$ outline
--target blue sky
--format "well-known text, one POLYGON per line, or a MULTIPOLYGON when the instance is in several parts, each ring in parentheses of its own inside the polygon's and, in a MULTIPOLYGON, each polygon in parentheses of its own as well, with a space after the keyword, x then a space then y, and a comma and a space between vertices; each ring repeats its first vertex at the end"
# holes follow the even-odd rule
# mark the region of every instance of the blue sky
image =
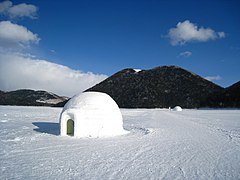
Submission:
MULTIPOLYGON (((25 0, 23 1, 12 1, 11 8, 20 4, 33 5, 37 9, 30 12, 30 8, 24 10, 25 14, 20 12, 7 9, 0 15, 1 21, 7 21, 24 27, 34 35, 36 35, 35 39, 25 41, 22 45, 24 48, 20 47, 8 48, 8 55, 17 54, 26 54, 31 55, 32 60, 43 60, 58 65, 63 65, 67 67, 71 70, 76 70, 85 75, 89 72, 96 77, 101 76, 96 82, 122 69, 129 67, 143 69, 149 69, 157 66, 166 65, 177 65, 207 78, 224 87, 228 86, 240 80, 240 1, 234 0, 204 0, 200 1, 136 0, 107 1, 87 0, 57 1, 40 0, 30 1, 25 0), (26 15, 26 11, 31 13, 26 15)), ((17 86, 5 85, 0 88, 7 90, 17 88, 17 86)), ((32 85, 32 88, 42 88, 32 85)), ((0 46, 1 44, 1 32, 0 34, 0 46)), ((26 84, 23 88, 28 88, 26 84)))

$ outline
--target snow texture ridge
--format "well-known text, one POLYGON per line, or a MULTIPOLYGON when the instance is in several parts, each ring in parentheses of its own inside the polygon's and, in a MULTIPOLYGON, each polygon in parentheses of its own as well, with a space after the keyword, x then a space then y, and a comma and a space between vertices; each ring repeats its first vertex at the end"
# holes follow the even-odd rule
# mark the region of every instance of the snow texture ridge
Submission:
POLYGON ((146 179, 184 179, 188 180, 197 179, 240 179, 239 163, 240 159, 240 110, 191 110, 185 109, 180 113, 176 113, 167 109, 121 109, 125 129, 131 132, 128 135, 105 138, 72 138, 68 136, 59 136, 59 116, 62 108, 38 107, 0 106, 0 180, 13 179, 29 179, 33 180, 44 179, 56 179, 60 180, 73 179, 89 179, 93 180, 106 179, 127 179, 131 180, 146 179))

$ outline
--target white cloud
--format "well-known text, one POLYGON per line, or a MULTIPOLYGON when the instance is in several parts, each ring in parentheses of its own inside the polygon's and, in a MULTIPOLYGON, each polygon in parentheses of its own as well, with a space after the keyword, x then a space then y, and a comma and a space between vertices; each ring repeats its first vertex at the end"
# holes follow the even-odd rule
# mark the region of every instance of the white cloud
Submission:
MULTIPOLYGON (((7 21, 0 21, 0 90, 8 91, 18 89, 27 89, 44 90, 56 93, 60 95, 65 95, 70 97, 79 92, 83 91, 92 86, 107 78, 107 75, 96 74, 89 72, 86 73, 81 71, 71 69, 65 66, 54 63, 44 60, 38 59, 34 56, 24 53, 25 48, 30 46, 32 44, 37 44, 40 39, 37 34, 35 34, 23 26, 7 21)), ((11 1, 5 1, 0 3, 0 14, 13 18, 23 17, 36 18, 37 7, 33 5, 23 3, 14 6, 11 1)), ((56 51, 52 50, 50 51, 53 53, 56 51)))
POLYGON ((102 75, 96 74, 89 72, 85 73, 80 71, 71 69, 65 66, 57 64, 44 60, 34 59, 29 56, 22 56, 18 54, 0 54, 0 89, 5 91, 23 88, 26 88, 38 90, 38 89, 45 90, 56 93, 60 95, 65 95, 70 97, 75 94, 84 90, 98 83, 108 77, 106 75, 102 75))
POLYGON ((13 18, 18 17, 28 17, 33 19, 36 18, 37 7, 33 5, 29 4, 21 3, 23 4, 16 5, 12 7, 8 10, 9 15, 13 18))
POLYGON ((193 41, 205 42, 210 40, 214 40, 219 38, 223 38, 225 37, 225 33, 223 32, 216 32, 210 28, 206 28, 200 27, 200 28, 196 25, 195 25, 188 20, 183 21, 185 22, 179 22, 175 28, 171 28, 168 33, 168 37, 170 38, 170 43, 173 45, 182 45, 188 42, 195 42, 193 41))
POLYGON ((216 76, 208 76, 204 78, 208 80, 211 81, 217 81, 222 80, 222 77, 218 75, 216 76))
POLYGON ((38 43, 38 42, 40 39, 37 34, 35 34, 30 31, 25 27, 17 24, 14 24, 9 21, 1 21, 0 24, 0 47, 5 48, 13 48, 25 47, 31 43, 38 43))
POLYGON ((0 3, 0 13, 7 13, 7 12, 10 8, 12 6, 12 2, 10 1, 4 1, 0 3))
POLYGON ((226 36, 224 32, 218 32, 219 39, 220 38, 225 38, 225 36, 226 36))
POLYGON ((186 52, 181 52, 178 56, 178 57, 182 57, 187 58, 191 56, 192 54, 192 52, 188 51, 184 51, 186 52))
MULTIPOLYGON (((83 91, 92 86, 107 78, 107 76, 90 72, 85 73, 80 71, 71 69, 65 66, 54 63, 44 60, 38 59, 34 56, 24 53, 24 48, 29 47, 33 43, 37 44, 40 39, 37 34, 35 34, 23 26, 7 21, 0 21, 0 90, 6 91, 18 89, 25 89, 44 90, 56 93, 60 95, 65 95, 70 97, 79 92, 83 91), (19 53, 20 49, 21 51, 23 54, 19 53)), ((5 1, 0 3, 0 14, 13 18, 23 17, 36 18, 37 7, 33 5, 23 3, 14 6, 11 1, 5 1)), ((50 51, 53 53, 56 51, 52 50, 50 51)))
POLYGON ((17 5, 12 5, 14 4, 10 1, 2 1, 4 2, 0 3, 0 13, 10 17, 11 18, 24 17, 28 17, 32 19, 36 18, 36 14, 38 9, 35 5, 22 3, 17 5))

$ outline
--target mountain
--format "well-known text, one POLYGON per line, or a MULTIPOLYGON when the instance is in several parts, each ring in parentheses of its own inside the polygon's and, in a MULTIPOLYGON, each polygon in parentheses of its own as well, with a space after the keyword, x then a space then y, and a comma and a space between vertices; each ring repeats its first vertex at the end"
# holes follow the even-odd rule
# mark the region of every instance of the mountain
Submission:
POLYGON ((22 89, 23 90, 10 91, 8 92, 0 91, 0 105, 10 105, 29 106, 53 106, 58 103, 62 102, 68 99, 67 97, 62 97, 52 93, 44 91, 36 91, 32 90, 22 89))
POLYGON ((118 72, 100 83, 91 88, 85 91, 93 91, 104 92, 110 95, 117 103, 121 108, 165 108, 172 107, 178 105, 184 108, 198 108, 203 106, 207 106, 212 95, 217 94, 224 92, 224 88, 221 87, 193 73, 179 67, 175 66, 161 66, 148 70, 136 70, 128 68, 118 72))
MULTIPOLYGON (((201 107, 224 108, 240 108, 240 81, 225 89, 191 72, 176 66, 161 66, 148 70, 141 70, 128 68, 118 72, 86 91, 93 91, 104 92, 110 95, 117 103, 122 108, 166 108, 178 105, 184 108, 197 108, 201 107)), ((34 106, 44 106, 63 107, 68 100, 68 98, 59 96, 55 94, 44 91, 24 90, 17 90, 8 92, 0 91, 0 105, 11 105, 34 106)))
POLYGON ((224 89, 225 90, 220 93, 212 95, 214 96, 209 97, 209 101, 208 106, 211 107, 218 107, 229 108, 227 107, 236 108, 240 108, 240 81, 238 81, 238 82, 224 89))

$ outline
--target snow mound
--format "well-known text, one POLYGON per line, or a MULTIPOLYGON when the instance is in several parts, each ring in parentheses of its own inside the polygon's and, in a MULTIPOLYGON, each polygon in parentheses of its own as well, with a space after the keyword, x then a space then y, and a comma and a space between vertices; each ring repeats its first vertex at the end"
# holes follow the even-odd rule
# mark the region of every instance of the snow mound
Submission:
POLYGON ((137 73, 143 70, 141 69, 134 69, 135 73, 137 73))
POLYGON ((182 108, 179 106, 175 106, 173 109, 173 111, 182 111, 182 108))
POLYGON ((76 95, 68 101, 65 105, 62 111, 60 118, 60 135, 68 135, 78 137, 104 137, 121 135, 128 133, 123 128, 123 122, 122 115, 118 106, 114 100, 108 95, 104 93, 96 92, 84 92, 76 95))

